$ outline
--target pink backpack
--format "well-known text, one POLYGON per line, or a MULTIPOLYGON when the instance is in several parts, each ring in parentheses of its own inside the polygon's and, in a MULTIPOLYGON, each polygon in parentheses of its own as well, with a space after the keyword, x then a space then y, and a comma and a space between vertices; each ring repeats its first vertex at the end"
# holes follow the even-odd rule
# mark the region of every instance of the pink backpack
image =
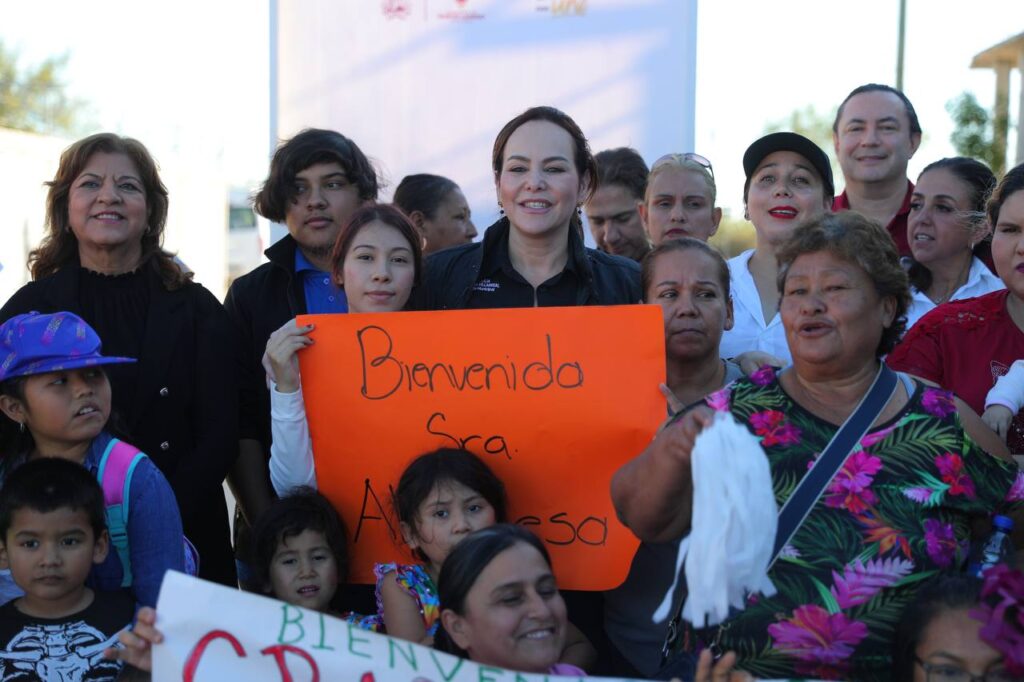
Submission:
MULTIPOLYGON (((129 517, 129 494, 132 477, 136 466, 146 455, 137 448, 116 438, 112 438, 106 448, 99 463, 97 478, 103 490, 105 505, 105 515, 111 542, 116 550, 123 569, 123 577, 121 587, 130 587, 132 583, 129 540, 127 530, 127 521, 129 517)), ((186 537, 182 536, 186 573, 193 576, 198 575, 199 561, 198 551, 186 537)))

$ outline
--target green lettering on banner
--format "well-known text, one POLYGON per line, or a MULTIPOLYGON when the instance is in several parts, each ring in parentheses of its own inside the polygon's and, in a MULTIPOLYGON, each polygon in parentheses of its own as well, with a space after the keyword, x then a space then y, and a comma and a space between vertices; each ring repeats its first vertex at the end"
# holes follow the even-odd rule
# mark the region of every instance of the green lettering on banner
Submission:
POLYGON ((334 651, 334 647, 328 646, 325 643, 325 621, 323 613, 319 613, 319 624, 320 632, 319 643, 311 648, 321 650, 334 651))
POLYGON ((479 666, 478 671, 478 678, 479 682, 497 682, 500 678, 499 676, 504 674, 506 671, 502 669, 488 666, 479 666))
POLYGON ((434 662, 435 666, 440 674, 441 674, 445 682, 449 682, 455 676, 462 664, 464 659, 459 658, 455 658, 456 663, 453 668, 449 673, 445 673, 433 650, 429 650, 430 655, 434 662))
POLYGON ((282 623, 278 638, 278 644, 293 644, 302 640, 305 634, 301 621, 303 617, 302 611, 296 607, 290 605, 282 602, 282 623), (293 639, 285 640, 285 633, 289 625, 293 625, 298 628, 298 635, 293 639), (293 620, 289 619, 289 610, 293 610, 296 616, 293 620))
POLYGON ((529 682, 529 680, 517 672, 515 675, 515 678, 514 682, 529 682))
POLYGON ((349 643, 348 650, 350 654, 366 658, 372 658, 371 654, 363 652, 359 652, 354 649, 354 645, 358 642, 365 643, 369 643, 371 640, 367 638, 357 637, 355 633, 361 631, 358 627, 353 624, 349 623, 348 628, 349 643))
POLYGON ((399 643, 392 638, 388 638, 389 658, 389 668, 395 669, 395 651, 397 650, 414 672, 418 672, 418 665, 415 656, 413 646, 411 642, 402 642, 406 647, 404 651, 399 643))

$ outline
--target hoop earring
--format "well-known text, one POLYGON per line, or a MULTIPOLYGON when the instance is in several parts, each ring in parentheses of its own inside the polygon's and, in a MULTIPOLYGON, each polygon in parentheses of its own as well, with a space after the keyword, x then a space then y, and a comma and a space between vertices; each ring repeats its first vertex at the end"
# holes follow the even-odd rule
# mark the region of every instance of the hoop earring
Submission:
POLYGON ((582 207, 581 205, 577 205, 577 209, 576 210, 577 214, 581 219, 583 215, 582 211, 582 207))
POLYGON ((19 432, 23 434, 25 433, 25 423, 23 422, 19 422, 19 432))

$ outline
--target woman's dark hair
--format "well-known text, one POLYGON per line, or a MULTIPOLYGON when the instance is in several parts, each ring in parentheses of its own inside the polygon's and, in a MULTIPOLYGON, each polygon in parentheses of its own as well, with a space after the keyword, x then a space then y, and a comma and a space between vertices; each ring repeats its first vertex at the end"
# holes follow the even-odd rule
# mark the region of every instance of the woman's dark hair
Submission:
POLYGON ((928 628, 935 618, 948 611, 968 609, 978 605, 982 583, 980 579, 963 574, 940 574, 921 586, 912 602, 904 609, 902 618, 897 627, 893 644, 893 680, 914 680, 914 669, 917 649, 928 628))
POLYGON ((708 256, 715 262, 719 283, 722 288, 725 299, 728 301, 731 295, 730 286, 730 274, 728 265, 723 257, 715 248, 704 242, 694 238, 686 237, 675 239, 667 240, 649 252, 641 262, 641 283, 644 301, 647 302, 647 292, 652 282, 654 267, 656 259, 664 254, 683 251, 698 251, 708 256))
MULTIPOLYGON (((23 457, 34 450, 35 446, 34 440, 29 429, 20 427, 17 422, 9 418, 4 414, 0 419, 0 456, 3 462, 3 470, 9 470, 8 466, 15 462, 20 462, 23 457)), ((24 404, 26 376, 19 376, 0 383, 0 396, 7 396, 19 402, 24 404)))
POLYGON ((344 583, 347 578, 349 561, 346 531, 340 516, 326 497, 310 487, 300 486, 289 491, 287 495, 277 500, 261 515, 252 529, 252 537, 256 555, 256 571, 262 583, 269 586, 272 561, 281 543, 288 539, 296 537, 305 531, 310 530, 322 533, 328 544, 337 566, 339 583, 344 583))
MULTIPOLYGON (((439 600, 442 609, 452 611, 460 615, 464 615, 466 597, 481 574, 498 555, 517 544, 526 544, 536 549, 550 567, 551 563, 550 556, 543 542, 527 529, 516 524, 501 523, 473 532, 455 546, 442 565, 437 584, 439 600)), ((441 626, 435 637, 435 648, 466 658, 468 654, 456 645, 441 626)))
POLYGON ((414 286, 420 283, 422 264, 422 236, 404 213, 393 206, 385 204, 374 204, 357 209, 351 216, 348 222, 338 234, 331 254, 332 272, 335 281, 341 281, 343 273, 345 259, 358 233, 369 223, 379 221, 397 229, 408 242, 413 253, 414 275, 414 286))
MULTIPOLYGON (((953 174, 967 189, 968 202, 966 219, 973 229, 980 228, 985 218, 985 203, 996 184, 996 178, 988 166, 974 159, 966 157, 947 157, 934 162, 925 167, 918 176, 918 180, 928 172, 934 170, 946 170, 953 174)), ((929 269, 911 258, 908 273, 911 285, 920 291, 925 291, 931 286, 932 276, 929 269)), ((973 249, 974 256, 983 257, 990 252, 989 237, 978 240, 973 249)))
POLYGON ((1024 189, 1024 162, 1008 171, 994 189, 986 205, 986 213, 993 231, 998 222, 1001 209, 1006 200, 1013 194, 1024 189))
POLYGON ((844 211, 837 213, 827 213, 815 220, 798 228, 782 246, 777 256, 779 267, 777 282, 780 296, 784 296, 785 282, 794 261, 801 255, 822 252, 827 252, 840 259, 859 266, 874 284, 876 292, 880 298, 892 297, 895 302, 895 313, 892 324, 883 330, 875 355, 879 358, 889 353, 900 339, 906 324, 906 313, 911 299, 906 272, 900 265, 899 256, 891 236, 877 223, 854 211, 844 211))
POLYGON ((26 509, 41 513, 48 513, 64 508, 85 512, 94 534, 94 541, 98 539, 106 528, 105 507, 103 492, 95 477, 91 472, 78 463, 58 457, 42 457, 23 464, 7 475, 0 493, 0 542, 5 542, 16 512, 26 509))
POLYGON ((643 159, 637 151, 628 147, 621 147, 602 151, 594 156, 598 173, 598 188, 613 186, 623 186, 636 200, 643 200, 646 192, 649 170, 643 159))
MULTIPOLYGON (((419 456, 410 463, 401 476, 393 495, 393 506, 399 521, 408 524, 414 533, 418 533, 419 509, 437 485, 446 482, 456 482, 480 494, 493 507, 496 521, 501 524, 507 520, 507 498, 504 484, 484 461, 474 454, 464 449, 442 448, 419 456)), ((427 559, 418 549, 417 556, 421 561, 427 559)))
MULTIPOLYGON (((581 183, 588 185, 587 194, 580 198, 581 203, 588 200, 597 186, 599 176, 596 162, 592 154, 586 137, 573 119, 559 109, 548 106, 540 106, 530 108, 509 121, 499 132, 494 143, 492 153, 492 169, 494 173, 495 183, 499 181, 503 166, 505 148, 510 137, 523 124, 534 121, 547 121, 560 127, 568 133, 573 142, 574 150, 573 162, 581 183)), ((570 219, 571 228, 582 231, 582 224, 578 215, 574 214, 570 219)))
POLYGON ((311 128, 302 131, 279 146, 272 159, 268 176, 253 200, 253 208, 260 215, 274 222, 284 222, 288 204, 296 195, 295 180, 298 173, 316 164, 323 163, 336 163, 341 166, 347 179, 357 187, 359 198, 365 201, 375 201, 378 194, 377 174, 368 159, 354 142, 335 131, 311 128))
POLYGON ((458 190, 459 186, 453 181, 445 177, 431 174, 415 174, 405 176, 399 184, 394 193, 393 202, 399 208, 409 217, 413 212, 418 211, 428 220, 433 220, 440 206, 453 190, 458 190))
POLYGON ((159 176, 158 166, 144 145, 137 140, 110 133, 100 133, 78 140, 62 152, 57 172, 52 180, 46 183, 49 188, 46 202, 45 225, 46 233, 40 245, 31 251, 28 258, 28 266, 35 280, 43 278, 78 260, 78 240, 71 229, 69 221, 69 198, 72 185, 95 153, 118 154, 126 156, 137 169, 144 191, 147 213, 147 227, 141 237, 141 249, 140 266, 151 267, 158 272, 165 287, 170 291, 179 288, 191 279, 191 273, 184 272, 175 261, 173 254, 164 250, 162 244, 168 209, 168 191, 159 176))

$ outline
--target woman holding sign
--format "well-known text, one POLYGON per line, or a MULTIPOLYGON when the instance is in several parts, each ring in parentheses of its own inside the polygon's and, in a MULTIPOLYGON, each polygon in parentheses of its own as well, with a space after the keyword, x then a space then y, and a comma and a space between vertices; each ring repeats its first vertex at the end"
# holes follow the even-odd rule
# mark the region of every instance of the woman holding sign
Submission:
MULTIPOLYGON (((334 278, 345 290, 350 313, 393 312, 404 308, 421 273, 421 238, 407 217, 394 207, 386 205, 372 205, 357 210, 340 232, 331 257, 334 278)), ((278 495, 284 495, 293 488, 300 486, 317 487, 312 447, 302 394, 297 353, 314 342, 308 335, 314 325, 299 326, 292 320, 270 335, 263 363, 273 380, 271 390, 271 456, 269 465, 271 481, 278 495)))
POLYGON ((498 204, 505 215, 487 230, 482 241, 448 249, 428 258, 423 286, 418 291, 412 307, 423 310, 626 304, 641 301, 638 266, 631 260, 584 247, 580 206, 590 196, 597 178, 596 165, 585 136, 572 118, 552 107, 533 107, 513 119, 500 130, 493 147, 492 162, 498 204))
POLYGON ((902 331, 910 291, 894 245, 883 228, 853 212, 829 214, 799 228, 778 251, 780 310, 794 365, 782 372, 769 367, 705 398, 707 405, 687 411, 663 430, 643 453, 618 471, 612 483, 612 496, 621 518, 644 541, 665 543, 688 532, 692 509, 691 454, 697 434, 712 421, 710 409, 729 412, 759 438, 768 458, 775 493, 780 509, 794 496, 796 516, 781 514, 774 562, 767 574, 777 589, 775 596, 754 595, 743 610, 719 626, 694 631, 687 623, 675 645, 691 653, 710 644, 737 652, 740 668, 762 677, 816 677, 826 679, 886 680, 891 668, 890 637, 904 607, 913 597, 920 578, 960 565, 972 518, 985 517, 997 509, 1021 511, 1024 495, 1013 464, 989 455, 979 445, 1008 460, 1006 449, 972 411, 950 393, 883 370, 879 359, 890 351, 902 331), (844 450, 828 444, 852 415, 864 424, 844 450), (801 485, 809 471, 821 473, 819 465, 834 467, 812 490, 801 485))

